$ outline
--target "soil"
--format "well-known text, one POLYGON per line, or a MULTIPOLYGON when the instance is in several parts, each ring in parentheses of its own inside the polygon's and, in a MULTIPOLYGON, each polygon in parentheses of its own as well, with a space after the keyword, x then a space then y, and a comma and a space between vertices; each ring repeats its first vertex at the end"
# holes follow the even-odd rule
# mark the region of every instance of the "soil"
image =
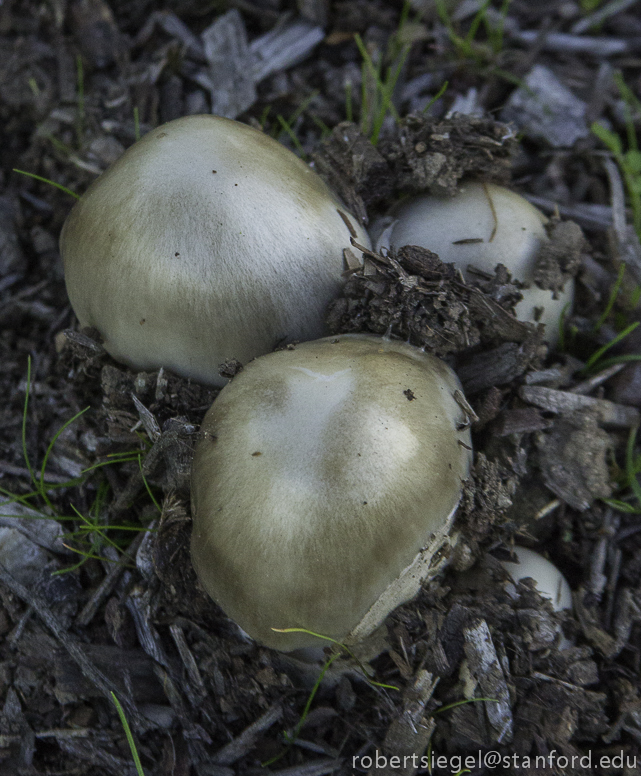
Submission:
MULTIPOLYGON (((466 40, 475 12, 449 1, 450 32, 430 0, 413 3, 407 14, 392 0, 238 0, 234 2, 83 0, 61 1, 6 0, 0 6, 0 391, 0 493, 9 499, 1 519, 44 549, 44 564, 24 583, 0 563, 0 774, 134 775, 133 757, 111 693, 122 705, 145 773, 160 776, 411 774, 429 772, 421 756, 433 755, 431 773, 626 774, 641 774, 641 525, 634 457, 641 404, 641 373, 635 363, 585 369, 592 355, 635 320, 641 250, 621 225, 616 172, 604 165, 604 148, 588 126, 597 119, 626 139, 626 121, 639 129, 640 113, 627 114, 613 72, 637 95, 641 85, 641 15, 631 2, 595 4, 610 11, 583 29, 589 3, 514 1, 492 16, 505 32, 499 44, 483 24, 466 40), (237 118, 269 132, 313 163, 355 216, 370 224, 401 197, 421 191, 451 195, 466 176, 510 186, 548 210, 550 242, 537 267, 536 283, 557 292, 574 276, 577 296, 558 350, 547 348, 541 327, 513 317, 523 286, 502 266, 468 281, 428 250, 410 245, 393 252, 353 249, 365 267, 347 269, 345 291, 327 310, 330 332, 364 331, 405 339, 451 362, 464 384, 476 456, 455 523, 460 536, 445 572, 389 617, 370 662, 341 658, 317 684, 318 667, 254 644, 203 594, 189 562, 189 469, 200 422, 218 392, 166 372, 135 373, 108 357, 96 331, 80 330, 66 295, 57 238, 74 199, 58 187, 16 172, 24 170, 79 194, 142 133, 177 116, 210 111, 225 103, 237 118), (536 66, 547 67, 572 94, 549 135, 500 121, 504 107, 536 66), (516 543, 534 548, 557 564, 574 591, 574 609, 556 612, 528 580, 511 585, 500 562, 516 543), (371 142, 374 122, 360 121, 363 94, 376 99, 371 77, 363 84, 357 33, 384 70, 407 45, 378 143, 371 142), (239 64, 248 50, 265 52, 264 36, 295 22, 316 41, 278 67, 263 52, 262 76, 250 79, 239 64), (213 47, 212 25, 223 13, 238 34, 226 55, 213 47), (468 101, 475 115, 447 114, 468 101), (505 756, 497 770, 484 754, 505 756), (586 34, 599 41, 576 50, 586 34), (565 146, 555 138, 574 132, 565 146)), ((608 350, 607 356, 639 352, 635 331, 608 350)), ((243 366, 230 360, 221 371, 231 379, 243 366)))

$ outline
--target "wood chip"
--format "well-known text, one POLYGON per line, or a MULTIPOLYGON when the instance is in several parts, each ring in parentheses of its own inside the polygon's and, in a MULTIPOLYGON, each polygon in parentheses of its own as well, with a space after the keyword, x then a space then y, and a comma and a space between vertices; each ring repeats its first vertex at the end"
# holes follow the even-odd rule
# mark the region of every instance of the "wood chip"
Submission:
POLYGON ((105 601, 120 579, 126 568, 127 564, 133 564, 136 553, 145 536, 145 532, 141 531, 131 543, 126 553, 122 555, 118 562, 114 561, 106 575, 98 587, 87 602, 76 619, 76 625, 79 627, 86 627, 93 618, 101 605, 105 601))
POLYGON ((534 30, 522 30, 513 35, 519 41, 528 45, 540 45, 542 50, 558 52, 569 54, 583 54, 590 55, 598 59, 613 56, 620 55, 631 52, 633 47, 627 40, 610 37, 578 36, 565 33, 546 33, 541 41, 541 32, 534 30))
POLYGON ((251 750, 260 736, 274 724, 282 719, 283 713, 282 707, 275 704, 268 709, 261 717, 242 731, 241 734, 227 744, 210 758, 212 762, 219 765, 230 765, 237 761, 251 750))
POLYGON ((112 693, 117 695, 123 706, 130 722, 135 726, 140 728, 144 726, 132 698, 115 685, 112 680, 95 666, 87 656, 84 648, 69 636, 62 624, 52 612, 48 603, 37 594, 27 589, 22 585, 6 570, 4 566, 0 565, 0 581, 24 602, 32 606, 43 621, 77 664, 85 677, 97 687, 108 700, 112 704, 112 693))
POLYGON ((131 397, 135 405, 144 428, 152 442, 156 442, 161 437, 161 430, 157 420, 151 411, 147 409, 134 393, 131 393, 131 397))
POLYGON ((201 85, 209 89, 212 105, 212 113, 228 118, 233 119, 252 106, 257 97, 256 84, 258 80, 252 72, 252 56, 249 50, 246 30, 243 19, 238 10, 234 8, 219 16, 201 35, 204 46, 204 53, 208 63, 208 71, 200 73, 196 79, 201 85))
POLYGON ((504 411, 491 426, 492 433, 498 436, 506 436, 515 433, 529 433, 545 429, 551 425, 550 421, 542 417, 540 413, 533 408, 522 408, 504 411))
POLYGON ((583 395, 588 394, 623 369, 627 365, 624 363, 620 363, 618 364, 614 364, 588 379, 574 386, 570 391, 571 393, 583 395))
POLYGON ((285 70, 302 61, 308 57, 316 46, 322 41, 325 35, 324 31, 321 27, 304 20, 298 19, 283 24, 277 25, 267 33, 256 39, 250 44, 249 49, 253 58, 252 73, 254 80, 258 83, 276 72, 285 70))
POLYGON ((641 417, 639 411, 635 408, 615 403, 608 400, 585 396, 571 392, 536 386, 522 386, 519 390, 519 396, 526 402, 534 405, 544 410, 558 414, 563 414, 584 409, 592 409, 600 423, 618 428, 628 428, 639 423, 641 417))
POLYGON ((495 742, 500 743, 508 743, 513 737, 513 720, 508 689, 506 679, 494 646, 489 628, 485 620, 481 620, 472 626, 464 628, 463 632, 465 640, 464 649, 469 666, 470 673, 478 686, 483 696, 494 700, 485 702, 485 709, 488 720, 495 733, 495 742))
POLYGON ((386 764, 382 768, 374 766, 369 772, 370 776, 415 776, 418 766, 430 740, 435 726, 434 718, 426 715, 426 707, 432 696, 438 680, 425 669, 419 670, 413 684, 404 690, 402 710, 392 722, 386 734, 383 744, 384 755, 386 764), (401 763, 400 767, 392 767, 390 761, 401 763))

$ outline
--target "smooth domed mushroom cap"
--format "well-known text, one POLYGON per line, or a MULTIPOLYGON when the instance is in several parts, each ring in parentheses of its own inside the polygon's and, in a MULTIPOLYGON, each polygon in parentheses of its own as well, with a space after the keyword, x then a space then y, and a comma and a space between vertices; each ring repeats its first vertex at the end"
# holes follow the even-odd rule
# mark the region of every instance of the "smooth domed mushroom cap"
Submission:
MULTIPOLYGON (((303 344, 256 359, 223 390, 205 417, 192 471, 192 560, 205 590, 249 635, 266 645, 285 651, 319 644, 319 640, 304 634, 276 634, 271 628, 301 627, 336 639, 344 639, 436 534, 449 528, 471 460, 470 439, 458 379, 446 363, 409 345, 366 335, 346 335, 303 344)), ((390 610, 408 597, 393 601, 390 610)))
POLYGON ((242 362, 272 350, 277 343, 293 339, 310 339, 323 335, 326 304, 340 292, 344 268, 343 249, 350 247, 350 231, 339 211, 348 218, 360 243, 370 245, 366 234, 310 168, 275 140, 241 123, 209 115, 182 118, 163 125, 142 138, 93 183, 68 216, 60 238, 68 295, 81 325, 97 327, 111 356, 138 369, 163 367, 207 383, 224 384, 217 371, 223 361, 234 357, 242 362))
POLYGON ((519 320, 545 323, 547 340, 554 344, 558 338, 559 320, 564 307, 573 300, 573 281, 568 281, 564 291, 555 300, 551 291, 538 288, 533 281, 536 255, 541 243, 548 239, 544 226, 547 221, 544 215, 521 196, 503 187, 487 183, 469 182, 461 185, 459 193, 455 197, 418 196, 400 205, 393 214, 393 223, 378 237, 378 246, 397 248, 407 245, 418 245, 437 253, 444 263, 453 263, 467 275, 470 265, 492 274, 497 264, 504 264, 515 279, 527 284, 529 288, 522 291, 524 299, 515 307, 519 320), (543 308, 543 313, 539 316, 536 308, 543 308))

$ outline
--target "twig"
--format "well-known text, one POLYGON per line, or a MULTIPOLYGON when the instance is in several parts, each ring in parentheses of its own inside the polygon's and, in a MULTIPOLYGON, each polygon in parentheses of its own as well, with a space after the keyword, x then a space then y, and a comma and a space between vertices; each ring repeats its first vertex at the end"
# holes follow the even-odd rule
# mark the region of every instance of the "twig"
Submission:
POLYGON ((531 45, 540 41, 540 46, 542 50, 564 53, 587 54, 597 58, 602 58, 629 53, 635 48, 625 39, 599 37, 577 36, 564 33, 551 32, 544 35, 542 40, 539 32, 525 30, 512 33, 512 37, 525 44, 531 45))
POLYGON ((278 705, 272 705, 260 718, 246 728, 235 738, 223 747, 211 758, 211 762, 222 765, 231 765, 246 754, 253 746, 256 741, 261 734, 282 718, 283 712, 282 708, 278 705))
POLYGON ((140 728, 143 724, 132 698, 120 688, 113 683, 106 675, 95 666, 82 649, 68 634, 56 616, 52 613, 49 605, 36 593, 29 590, 14 578, 4 565, 0 562, 0 581, 5 585, 26 604, 32 607, 79 667, 83 675, 111 701, 111 693, 114 692, 121 699, 129 718, 133 720, 140 728))
POLYGON ((574 220, 587 230, 598 231, 607 230, 612 224, 611 207, 604 205, 585 203, 581 203, 574 205, 567 205, 557 204, 553 199, 528 194, 523 195, 532 204, 549 213, 554 213, 557 209, 561 216, 574 220))
POLYGON ((169 628, 171 634, 191 683, 194 687, 197 694, 201 699, 206 696, 207 692, 195 659, 188 645, 183 632, 178 624, 172 623, 169 628))
POLYGON ((589 14, 576 22, 571 28, 571 33, 575 35, 579 35, 593 27, 595 27, 611 16, 624 10, 636 4, 638 0, 611 0, 593 13, 589 14))
POLYGON ((86 627, 93 618, 101 605, 110 594, 113 589, 118 582, 128 563, 134 564, 137 551, 146 534, 145 531, 141 531, 132 542, 126 552, 121 555, 120 562, 112 564, 110 569, 100 584, 82 610, 76 619, 76 624, 81 627, 86 627))
POLYGON ((586 395, 623 369, 627 365, 624 363, 617 363, 619 364, 614 364, 570 389, 570 392, 579 395, 586 395))
POLYGON ((565 413, 585 409, 593 409, 601 423, 617 427, 627 428, 639 423, 640 413, 636 408, 614 403, 608 400, 579 395, 571 392, 536 386, 522 386, 519 390, 519 395, 523 400, 540 408, 555 413, 565 413))
POLYGON ((633 275, 637 283, 641 283, 641 246, 634 227, 626 224, 625 197, 624 184, 618 167, 612 159, 605 157, 603 161, 609 182, 611 197, 611 204, 613 216, 613 227, 616 239, 619 260, 624 262, 633 275))
POLYGON ((608 157, 604 157, 603 162, 607 175, 610 187, 611 205, 613 220, 613 227, 619 241, 624 241, 626 237, 625 193, 622 179, 617 166, 612 159, 608 157))

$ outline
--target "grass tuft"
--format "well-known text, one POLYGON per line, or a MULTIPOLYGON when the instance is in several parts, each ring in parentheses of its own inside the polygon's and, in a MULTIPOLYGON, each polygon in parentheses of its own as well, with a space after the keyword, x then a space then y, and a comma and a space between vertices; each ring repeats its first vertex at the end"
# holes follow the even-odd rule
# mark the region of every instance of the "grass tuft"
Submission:
MULTIPOLYGON (((37 468, 32 465, 27 448, 27 431, 28 413, 31 390, 31 358, 27 363, 27 374, 22 419, 21 438, 23 457, 34 490, 20 496, 0 486, 0 494, 6 497, 6 504, 19 503, 32 512, 33 519, 53 519, 59 522, 73 522, 77 527, 65 534, 66 543, 65 547, 81 557, 76 564, 53 573, 62 574, 76 569, 90 558, 112 562, 98 552, 102 546, 110 546, 121 552, 121 544, 112 538, 114 532, 144 531, 149 529, 141 525, 121 525, 101 524, 104 502, 110 485, 105 480, 98 485, 95 498, 86 516, 71 503, 72 515, 62 515, 56 508, 49 495, 52 491, 74 487, 85 484, 89 475, 103 466, 118 463, 136 462, 140 468, 144 485, 155 508, 160 512, 161 508, 142 472, 143 457, 147 450, 139 450, 108 456, 109 460, 98 463, 82 471, 81 476, 66 482, 53 484, 46 482, 46 467, 55 444, 62 433, 87 411, 89 407, 77 413, 63 424, 48 444, 41 466, 37 468)), ((143 439, 148 449, 151 445, 143 439)))
POLYGON ((493 23, 487 14, 493 0, 484 0, 475 14, 465 35, 459 34, 456 29, 446 6, 444 0, 436 0, 436 7, 439 17, 447 32, 448 37, 456 51, 458 58, 483 62, 497 57, 502 52, 504 43, 504 27, 511 0, 503 0, 498 17, 498 23, 493 23), (486 43, 481 43, 476 39, 481 28, 486 32, 486 43))

